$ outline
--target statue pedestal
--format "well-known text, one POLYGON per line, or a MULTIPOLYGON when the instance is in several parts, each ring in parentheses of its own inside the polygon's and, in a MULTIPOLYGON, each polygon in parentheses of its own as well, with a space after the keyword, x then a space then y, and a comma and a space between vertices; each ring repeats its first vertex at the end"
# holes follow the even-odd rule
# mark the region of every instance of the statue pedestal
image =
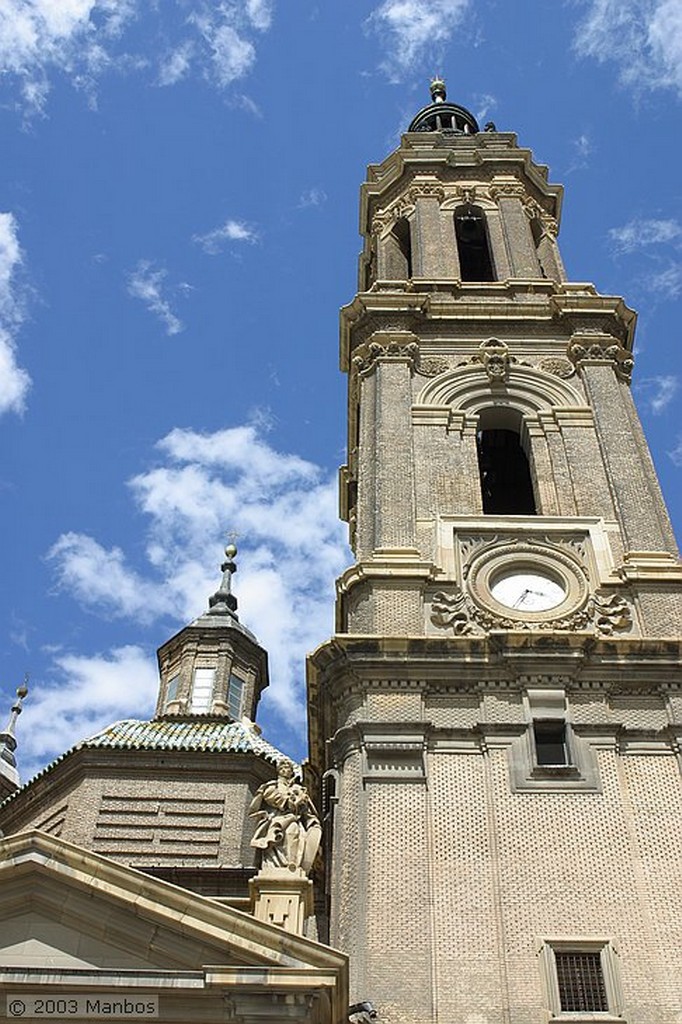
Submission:
POLYGON ((295 934, 303 934, 304 921, 313 912, 313 885, 301 868, 267 867, 260 870, 256 876, 248 881, 254 917, 272 924, 276 924, 285 930, 295 934))

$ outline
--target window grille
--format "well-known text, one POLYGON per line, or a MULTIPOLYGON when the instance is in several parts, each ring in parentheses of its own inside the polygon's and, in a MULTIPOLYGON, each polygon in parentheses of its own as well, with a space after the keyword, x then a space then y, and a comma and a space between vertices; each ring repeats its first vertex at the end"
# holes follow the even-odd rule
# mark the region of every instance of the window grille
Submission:
POLYGON ((194 672, 193 684, 191 702, 191 712, 196 713, 207 712, 210 708, 213 691, 215 672, 215 668, 197 668, 194 672))
POLYGON ((579 1011, 596 1012, 609 1010, 600 952, 572 952, 555 950, 556 968, 561 1010, 567 1012, 579 1011))
POLYGON ((239 720, 242 715, 242 697, 244 684, 238 677, 231 675, 229 676, 227 703, 229 715, 235 720, 239 720))

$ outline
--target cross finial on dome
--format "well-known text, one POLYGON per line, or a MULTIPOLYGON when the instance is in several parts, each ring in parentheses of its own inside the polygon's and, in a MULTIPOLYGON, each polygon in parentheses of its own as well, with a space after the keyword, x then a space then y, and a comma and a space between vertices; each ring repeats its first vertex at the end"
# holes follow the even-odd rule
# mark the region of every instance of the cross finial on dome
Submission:
POLYGON ((228 615, 237 620, 237 600, 231 590, 232 575, 238 570, 234 559, 238 550, 234 540, 238 536, 234 533, 229 533, 230 541, 225 548, 225 558, 220 567, 223 574, 219 588, 209 599, 209 615, 228 615))
POLYGON ((17 742, 15 734, 16 722, 23 709, 23 701, 28 693, 28 674, 26 674, 23 683, 16 689, 16 698, 11 708, 8 723, 5 730, 0 733, 0 776, 4 777, 4 781, 14 788, 19 786, 19 778, 16 765, 15 753, 17 742))
POLYGON ((430 87, 431 98, 434 103, 443 103, 446 99, 446 84, 444 80, 441 76, 436 76, 431 80, 430 87))

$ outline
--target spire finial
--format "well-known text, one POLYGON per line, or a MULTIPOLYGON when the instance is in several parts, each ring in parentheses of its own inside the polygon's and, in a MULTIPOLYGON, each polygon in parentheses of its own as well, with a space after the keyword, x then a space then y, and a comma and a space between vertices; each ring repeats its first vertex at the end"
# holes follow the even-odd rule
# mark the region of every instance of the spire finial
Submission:
POLYGON ((445 101, 446 97, 446 84, 444 80, 441 76, 436 76, 431 80, 430 87, 431 98, 434 103, 441 103, 445 101))
POLYGON ((237 620, 237 600, 231 591, 231 583, 233 574, 238 570, 234 559, 238 550, 235 542, 237 534, 232 532, 228 535, 230 542, 226 546, 224 550, 226 556, 220 567, 223 574, 219 588, 209 599, 209 615, 228 615, 237 620))
POLYGON ((23 709, 23 701, 28 693, 28 674, 26 672, 23 683, 16 689, 16 698, 11 707, 9 719, 6 729, 0 733, 0 774, 14 784, 19 785, 19 780, 16 765, 15 751, 17 744, 15 733, 16 722, 23 709))

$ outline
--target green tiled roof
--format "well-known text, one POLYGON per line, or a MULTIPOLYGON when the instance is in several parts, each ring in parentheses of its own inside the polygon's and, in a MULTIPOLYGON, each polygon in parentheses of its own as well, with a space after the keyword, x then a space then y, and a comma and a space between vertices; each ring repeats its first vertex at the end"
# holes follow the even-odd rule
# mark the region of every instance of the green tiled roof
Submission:
POLYGON ((99 747, 132 749, 201 750, 212 752, 253 753, 275 763, 286 756, 245 724, 221 720, 193 718, 189 720, 164 719, 148 721, 124 720, 114 723, 96 735, 83 741, 79 746, 88 748, 99 747))
MULTIPOLYGON (((142 750, 204 751, 210 753, 255 754, 275 764, 287 756, 265 740, 253 729, 242 723, 206 718, 194 717, 190 719, 164 719, 145 721, 130 719, 114 723, 95 735, 76 744, 57 758, 0 803, 4 804, 13 800, 17 795, 50 772, 70 755, 78 750, 98 748, 142 750)), ((294 763, 298 775, 301 769, 294 763)))

